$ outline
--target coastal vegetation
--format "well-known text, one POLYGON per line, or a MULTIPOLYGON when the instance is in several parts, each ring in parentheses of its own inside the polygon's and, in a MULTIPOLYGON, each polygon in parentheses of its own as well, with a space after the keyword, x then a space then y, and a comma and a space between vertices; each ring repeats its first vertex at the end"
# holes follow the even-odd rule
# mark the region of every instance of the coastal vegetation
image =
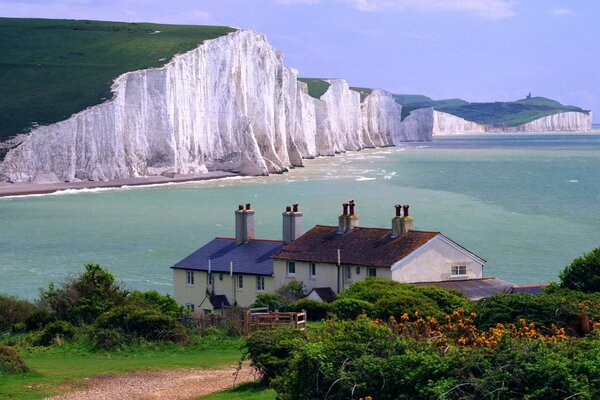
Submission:
POLYGON ((234 28, 219 26, 195 26, 73 20, 64 20, 0 18, 0 105, 4 115, 0 120, 0 140, 28 130, 34 125, 50 124, 67 118, 71 115, 112 97, 111 86, 113 79, 126 72, 146 68, 159 67, 170 61, 175 54, 191 50, 204 40, 212 39, 233 32, 234 28))
POLYGON ((308 94, 312 97, 318 99, 327 92, 328 88, 332 85, 324 79, 316 78, 298 78, 298 80, 307 84, 308 88, 308 94))
POLYGON ((460 99, 433 100, 425 96, 417 95, 394 95, 395 101, 402 105, 402 119, 406 118, 413 110, 432 107, 436 110, 454 115, 467 120, 497 127, 513 127, 553 114, 572 111, 586 113, 590 112, 575 106, 563 105, 556 101, 542 97, 533 97, 511 102, 470 103, 460 99))

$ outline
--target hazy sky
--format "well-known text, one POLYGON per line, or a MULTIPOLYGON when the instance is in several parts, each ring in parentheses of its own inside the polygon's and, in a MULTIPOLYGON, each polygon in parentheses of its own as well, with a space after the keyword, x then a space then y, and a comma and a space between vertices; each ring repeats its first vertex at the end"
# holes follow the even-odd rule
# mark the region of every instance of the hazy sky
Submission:
POLYGON ((299 70, 302 77, 343 77, 355 86, 384 88, 395 93, 425 94, 435 99, 458 97, 471 101, 515 100, 523 97, 529 92, 595 111, 594 122, 600 121, 600 1, 592 0, 239 0, 105 0, 0 0, 0 16, 67 18, 195 24, 226 25, 253 29, 267 35, 270 42, 284 53, 287 65, 299 70))

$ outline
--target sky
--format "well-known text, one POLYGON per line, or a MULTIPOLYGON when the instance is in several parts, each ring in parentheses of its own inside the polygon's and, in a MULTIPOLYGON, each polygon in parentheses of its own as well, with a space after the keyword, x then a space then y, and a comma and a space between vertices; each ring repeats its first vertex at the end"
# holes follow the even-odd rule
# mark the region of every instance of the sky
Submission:
POLYGON ((353 86, 385 89, 393 93, 426 95, 435 99, 462 98, 468 101, 508 101, 524 98, 529 92, 594 111, 594 123, 600 122, 600 1, 594 0, 211 0, 0 0, 0 16, 87 19, 136 22, 212 25, 226 25, 251 29, 265 34, 272 45, 283 52, 286 65, 297 69, 302 77, 344 78, 353 86))

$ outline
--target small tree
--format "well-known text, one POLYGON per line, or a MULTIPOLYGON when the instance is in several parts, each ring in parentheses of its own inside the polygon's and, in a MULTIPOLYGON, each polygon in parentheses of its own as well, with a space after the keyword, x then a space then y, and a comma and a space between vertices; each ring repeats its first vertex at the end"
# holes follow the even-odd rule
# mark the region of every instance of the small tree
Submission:
POLYGON ((596 292, 600 291, 600 246, 590 252, 576 259, 559 274, 561 282, 561 287, 584 292, 596 292))

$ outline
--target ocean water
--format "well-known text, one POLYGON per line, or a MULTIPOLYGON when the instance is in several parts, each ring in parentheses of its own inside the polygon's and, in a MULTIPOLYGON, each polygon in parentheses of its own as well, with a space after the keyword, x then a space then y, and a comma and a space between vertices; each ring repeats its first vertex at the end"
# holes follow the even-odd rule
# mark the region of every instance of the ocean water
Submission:
POLYGON ((256 211, 256 232, 258 237, 279 238, 281 234, 281 213, 287 204, 300 203, 305 230, 316 224, 336 224, 342 201, 356 200, 361 226, 389 227, 396 203, 410 204, 417 229, 439 231, 487 260, 485 272, 520 285, 557 280, 559 271, 573 259, 600 245, 600 132, 590 134, 570 134, 467 136, 438 139, 430 143, 416 143, 397 148, 374 149, 306 161, 306 168, 297 168, 286 174, 266 177, 231 178, 222 180, 140 188, 108 189, 0 199, 0 292, 35 299, 40 288, 51 282, 60 282, 81 271, 85 263, 100 263, 111 271, 130 289, 155 289, 169 294, 172 290, 170 266, 216 236, 233 235, 234 211, 239 203, 252 203, 256 211))

